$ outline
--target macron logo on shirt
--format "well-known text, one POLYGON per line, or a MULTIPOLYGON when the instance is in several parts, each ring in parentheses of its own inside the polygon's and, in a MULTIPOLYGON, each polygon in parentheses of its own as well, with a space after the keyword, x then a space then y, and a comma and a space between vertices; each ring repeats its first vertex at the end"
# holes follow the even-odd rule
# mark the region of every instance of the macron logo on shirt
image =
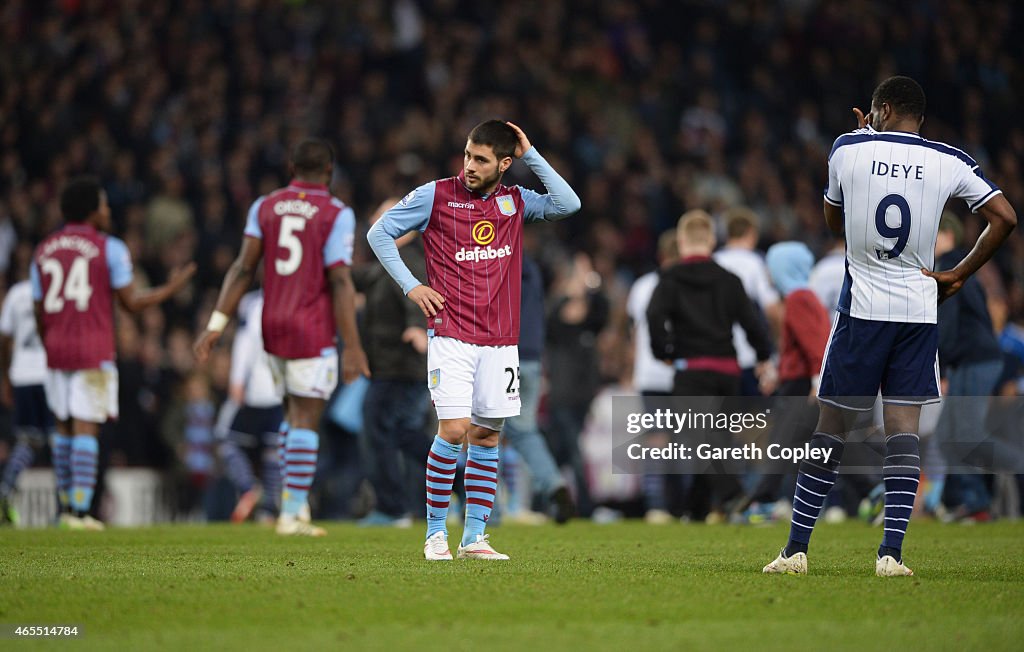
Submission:
POLYGON ((464 202, 448 201, 447 206, 451 208, 464 209, 475 209, 474 203, 464 202))

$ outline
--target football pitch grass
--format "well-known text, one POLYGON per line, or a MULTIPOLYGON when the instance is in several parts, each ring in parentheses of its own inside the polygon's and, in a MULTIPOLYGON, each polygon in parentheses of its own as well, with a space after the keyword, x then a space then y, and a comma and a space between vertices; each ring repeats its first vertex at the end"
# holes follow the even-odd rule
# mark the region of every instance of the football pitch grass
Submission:
POLYGON ((407 650, 603 650, 986 649, 1019 649, 1024 638, 1024 523, 1004 522, 974 527, 915 522, 910 527, 906 556, 915 578, 876 578, 873 561, 881 530, 858 523, 819 526, 812 542, 809 576, 764 576, 760 571, 784 542, 788 528, 622 523, 602 526, 578 521, 565 527, 493 527, 493 545, 513 558, 508 562, 422 560, 422 530, 362 529, 346 524, 326 524, 330 536, 322 539, 282 538, 259 526, 172 526, 101 532, 0 530, 0 624, 78 624, 85 629, 77 640, 1 640, 0 649, 237 650, 360 649, 407 650))

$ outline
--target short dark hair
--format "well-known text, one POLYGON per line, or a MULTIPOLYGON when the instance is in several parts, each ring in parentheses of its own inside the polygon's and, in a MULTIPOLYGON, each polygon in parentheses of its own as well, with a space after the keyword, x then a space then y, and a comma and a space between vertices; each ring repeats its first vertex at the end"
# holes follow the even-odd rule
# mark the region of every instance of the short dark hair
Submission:
POLYGON ((872 95, 872 105, 879 107, 884 103, 888 103, 896 114, 919 118, 923 117, 926 109, 926 100, 924 90, 915 80, 905 76, 892 76, 880 83, 872 95))
POLYGON ((325 173, 333 161, 333 150, 327 142, 321 139, 310 138, 302 141, 293 149, 291 162, 297 175, 308 175, 320 173, 325 173))
POLYGON ((757 232, 759 229, 759 222, 757 214, 752 210, 742 206, 730 208, 725 215, 726 229, 727 239, 733 239, 740 238, 745 236, 752 231, 757 232))
POLYGON ((66 222, 77 223, 83 222, 100 207, 100 197, 103 189, 98 179, 91 176, 82 176, 71 179, 63 189, 60 196, 60 205, 62 216, 66 222))
POLYGON ((504 121, 493 119, 480 123, 469 132, 468 140, 474 144, 491 146, 498 160, 513 156, 518 142, 518 137, 515 131, 504 121))

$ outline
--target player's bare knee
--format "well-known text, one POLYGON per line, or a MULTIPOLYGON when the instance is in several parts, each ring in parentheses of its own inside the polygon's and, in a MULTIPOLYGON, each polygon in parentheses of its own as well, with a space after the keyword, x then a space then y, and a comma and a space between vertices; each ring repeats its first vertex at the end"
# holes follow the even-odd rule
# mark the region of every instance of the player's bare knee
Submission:
POLYGON ((462 418, 458 419, 439 419, 438 434, 441 438, 449 443, 456 444, 462 444, 466 442, 469 432, 472 427, 469 418, 462 418))
POLYGON ((290 427, 298 429, 307 429, 317 431, 325 403, 322 399, 307 397, 291 396, 289 403, 288 420, 290 427))
POLYGON ((504 425, 504 418, 484 417, 477 415, 472 415, 471 420, 471 426, 468 435, 470 444, 489 447, 498 446, 500 435, 504 425))
POLYGON ((69 422, 68 435, 86 435, 94 437, 97 437, 99 433, 99 424, 89 421, 73 418, 69 422))
POLYGON ((844 415, 844 411, 834 406, 825 403, 821 403, 819 417, 816 427, 816 432, 821 432, 844 437, 847 431, 846 422, 844 415))
POLYGON ((478 446, 493 447, 498 445, 500 436, 500 432, 492 430, 488 428, 475 425, 471 427, 468 437, 470 443, 478 446))
POLYGON ((919 428, 920 414, 921 406, 913 405, 907 405, 885 404, 883 411, 883 416, 886 435, 891 435, 899 433, 917 433, 919 428))

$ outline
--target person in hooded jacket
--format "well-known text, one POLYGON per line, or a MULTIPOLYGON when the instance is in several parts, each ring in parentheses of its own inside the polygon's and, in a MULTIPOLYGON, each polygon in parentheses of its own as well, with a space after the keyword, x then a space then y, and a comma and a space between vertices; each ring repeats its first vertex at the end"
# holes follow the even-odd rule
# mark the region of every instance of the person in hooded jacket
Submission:
MULTIPOLYGON (((739 323, 757 355, 756 376, 766 378, 771 375, 771 346, 768 332, 738 277, 724 269, 710 257, 715 245, 714 224, 705 211, 695 210, 686 213, 680 218, 677 229, 680 259, 679 263, 663 271, 647 310, 652 354, 676 368, 672 394, 684 397, 709 397, 724 398, 740 396, 741 372, 733 342, 733 325, 739 323)), ((741 494, 741 488, 736 477, 720 464, 713 464, 695 477, 687 508, 690 518, 715 523, 724 521, 728 502, 741 494)), ((701 442, 722 450, 732 444, 731 435, 726 431, 708 431, 701 442)))
POLYGON ((664 271, 651 299, 647 312, 652 351, 656 358, 672 364, 676 370, 673 393, 678 396, 735 396, 739 393, 740 371, 732 338, 732 327, 735 322, 742 327, 757 355, 756 372, 759 378, 770 368, 771 345, 769 336, 739 278, 718 265, 711 257, 716 242, 712 219, 706 212, 693 209, 680 218, 677 230, 680 262, 664 271))
MULTIPOLYGON (((784 299, 784 313, 781 337, 777 397, 812 397, 816 395, 821 366, 830 331, 830 320, 827 312, 809 284, 810 273, 815 261, 813 253, 803 242, 790 241, 775 244, 767 251, 766 262, 771 280, 784 299)), ((771 443, 792 446, 807 440, 813 432, 817 417, 817 406, 813 400, 782 399, 774 404, 771 443)), ((778 473, 781 469, 772 469, 762 476, 755 489, 735 507, 741 513, 756 504, 765 510, 759 515, 767 517, 773 504, 783 497, 783 480, 788 476, 778 473)), ((744 518, 752 521, 759 513, 756 506, 744 518)))

